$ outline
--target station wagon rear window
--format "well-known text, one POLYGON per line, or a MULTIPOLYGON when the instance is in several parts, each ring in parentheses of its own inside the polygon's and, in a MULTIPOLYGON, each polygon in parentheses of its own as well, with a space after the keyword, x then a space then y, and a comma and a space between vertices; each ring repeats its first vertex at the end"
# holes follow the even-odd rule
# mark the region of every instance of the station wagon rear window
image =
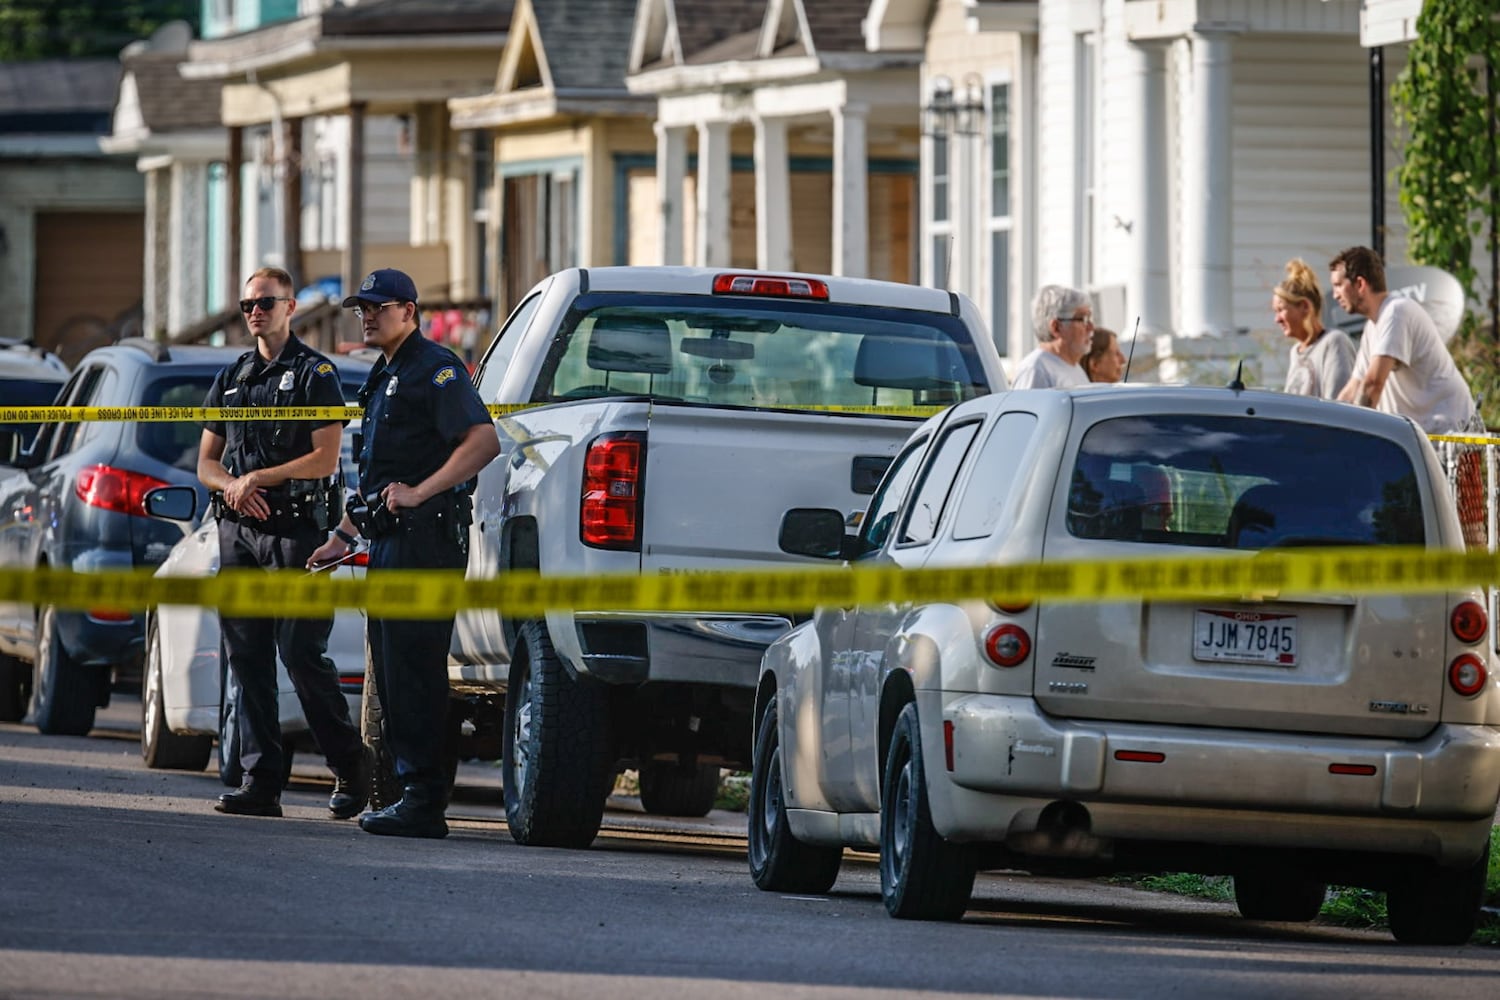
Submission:
POLYGON ((1081 538, 1256 550, 1275 547, 1366 545, 1421 545, 1425 542, 1424 517, 1414 469, 1406 451, 1387 439, 1336 427, 1249 417, 1157 415, 1102 420, 1084 434, 1070 478, 1066 522, 1069 533, 1081 538))
POLYGON ((632 394, 719 406, 788 407, 815 405, 884 406, 947 406, 989 392, 979 359, 965 327, 956 316, 920 311, 774 299, 758 300, 723 296, 602 294, 580 296, 556 335, 532 399, 536 403, 632 394))

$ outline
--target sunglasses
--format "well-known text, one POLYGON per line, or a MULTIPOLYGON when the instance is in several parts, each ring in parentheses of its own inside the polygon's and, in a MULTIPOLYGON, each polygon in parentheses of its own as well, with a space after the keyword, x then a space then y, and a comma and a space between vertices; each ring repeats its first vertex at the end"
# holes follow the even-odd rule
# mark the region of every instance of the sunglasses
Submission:
POLYGON ((250 315, 257 306, 264 312, 269 312, 273 310, 277 302, 292 301, 291 297, 267 296, 239 300, 239 308, 243 314, 250 315))

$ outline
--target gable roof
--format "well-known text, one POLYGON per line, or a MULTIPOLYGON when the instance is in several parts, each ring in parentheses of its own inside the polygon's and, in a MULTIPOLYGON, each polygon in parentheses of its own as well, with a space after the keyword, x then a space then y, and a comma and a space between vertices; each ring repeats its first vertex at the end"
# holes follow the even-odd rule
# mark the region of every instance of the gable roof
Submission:
MULTIPOLYGON (((357 4, 331 6, 321 13, 322 35, 408 35, 442 33, 458 31, 495 32, 504 31, 511 20, 513 0, 363 0, 357 4)), ((543 0, 554 4, 559 0, 543 0)))
POLYGON ((627 93, 624 81, 628 60, 635 0, 532 0, 531 6, 554 90, 614 90, 623 95, 627 93))
POLYGON ((666 0, 675 13, 673 19, 683 63, 698 64, 754 57, 755 44, 767 12, 768 0, 666 0), (749 49, 741 52, 748 37, 749 49))
POLYGON ((0 132, 27 134, 65 134, 100 135, 108 132, 111 111, 120 75, 120 63, 114 58, 56 59, 17 63, 0 63, 0 132))
POLYGON ((220 128, 220 103, 222 86, 215 81, 185 81, 177 70, 185 55, 151 53, 125 57, 122 61, 125 75, 122 81, 122 91, 127 84, 133 87, 141 125, 152 132, 159 133, 182 129, 220 128))
POLYGON ((846 52, 863 52, 866 48, 862 32, 862 23, 868 12, 870 0, 796 0, 806 19, 807 28, 811 35, 809 48, 815 53, 846 52))

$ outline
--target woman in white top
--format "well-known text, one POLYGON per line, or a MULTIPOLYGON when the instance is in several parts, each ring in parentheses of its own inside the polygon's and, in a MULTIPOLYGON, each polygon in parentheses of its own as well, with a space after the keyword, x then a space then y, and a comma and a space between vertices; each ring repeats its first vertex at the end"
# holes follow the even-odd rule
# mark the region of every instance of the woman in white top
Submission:
POLYGON ((1273 289, 1273 311, 1276 324, 1293 342, 1285 392, 1334 400, 1348 380, 1353 369, 1355 350, 1351 339, 1339 329, 1325 329, 1321 321, 1322 297, 1316 278, 1304 260, 1292 259, 1285 267, 1285 279, 1273 289))

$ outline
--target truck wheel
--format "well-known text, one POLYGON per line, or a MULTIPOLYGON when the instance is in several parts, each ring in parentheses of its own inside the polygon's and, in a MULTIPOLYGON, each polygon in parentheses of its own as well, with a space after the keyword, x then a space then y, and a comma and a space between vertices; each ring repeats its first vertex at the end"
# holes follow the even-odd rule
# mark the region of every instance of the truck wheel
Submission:
POLYGON ((144 684, 142 701, 141 752, 147 768, 203 771, 212 753, 212 737, 207 735, 180 735, 172 732, 165 723, 162 655, 157 623, 153 615, 148 627, 144 684))
POLYGON ((842 858, 842 847, 813 845, 799 841, 790 831, 785 812, 782 760, 777 707, 773 699, 762 716, 757 732, 748 813, 748 859, 752 878, 757 887, 765 891, 820 894, 828 891, 836 881, 842 858))
POLYGON ((513 839, 526 846, 588 847, 598 833, 611 781, 613 758, 609 736, 607 694, 603 686, 589 678, 572 679, 558 658, 541 621, 528 621, 521 626, 507 690, 502 777, 508 825, 513 839))
POLYGON ((74 662, 65 649, 57 632, 57 608, 47 605, 42 610, 37 629, 37 657, 34 674, 32 709, 35 724, 41 733, 52 735, 86 735, 93 727, 96 705, 95 679, 90 670, 74 662))
POLYGON ((1326 897, 1327 887, 1326 883, 1304 877, 1294 872, 1267 870, 1259 870, 1234 875, 1234 891, 1237 907, 1242 917, 1251 920, 1288 922, 1309 922, 1319 914, 1326 897))
POLYGON ((685 766, 669 762, 650 761, 641 764, 638 772, 641 803, 646 813, 663 816, 704 817, 711 810, 717 797, 720 780, 720 768, 716 765, 685 766))
POLYGON ((0 722, 20 722, 25 716, 27 708, 27 689, 31 674, 17 658, 0 653, 0 722))
POLYGON ((1426 859, 1413 860, 1387 891, 1387 909, 1390 928, 1396 941, 1411 944, 1462 945, 1470 939, 1478 923, 1480 905, 1485 892, 1490 849, 1487 843, 1484 851, 1474 863, 1462 869, 1443 868, 1426 859))
POLYGON ((929 920, 954 920, 961 919, 971 895, 976 869, 966 848, 946 841, 932 826, 916 705, 908 703, 898 717, 888 754, 882 793, 880 846, 880 871, 882 895, 888 912, 896 918, 929 920))
POLYGON ((376 680, 367 640, 366 645, 366 669, 361 701, 361 732, 364 743, 370 748, 373 758, 373 766, 369 805, 370 811, 378 811, 396 803, 402 798, 403 789, 396 777, 394 760, 384 739, 382 725, 383 714, 376 680))

